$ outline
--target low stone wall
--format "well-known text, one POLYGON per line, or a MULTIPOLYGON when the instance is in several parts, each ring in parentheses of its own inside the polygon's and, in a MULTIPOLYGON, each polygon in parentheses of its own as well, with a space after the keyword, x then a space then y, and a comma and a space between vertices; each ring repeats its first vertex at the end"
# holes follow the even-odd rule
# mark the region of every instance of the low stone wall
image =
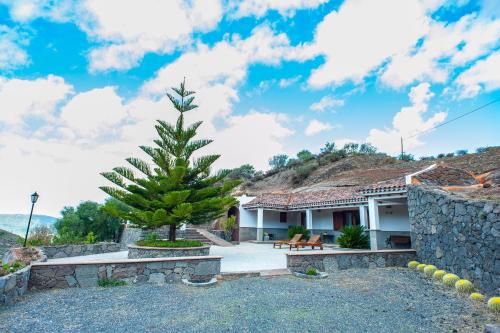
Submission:
POLYGON ((142 246, 132 245, 128 245, 128 258, 132 259, 145 258, 153 258, 176 257, 206 256, 209 256, 210 246, 204 246, 188 248, 163 248, 142 246))
POLYGON ((461 197, 455 196, 441 190, 426 188, 419 186, 411 186, 408 190, 408 203, 413 247, 417 252, 418 260, 424 263, 435 265, 441 269, 457 274, 462 278, 471 280, 483 293, 497 296, 500 292, 500 202, 480 200, 467 200, 461 197))
POLYGON ((69 257, 90 255, 102 253, 117 252, 122 250, 119 243, 107 242, 100 242, 102 243, 88 244, 59 245, 53 246, 47 246, 43 247, 43 250, 48 259, 59 258, 64 258, 69 257))
POLYGON ((306 273, 309 268, 314 268, 319 271, 332 273, 337 270, 341 270, 353 268, 372 268, 405 266, 410 261, 416 259, 416 252, 413 250, 381 250, 377 251, 366 251, 320 252, 296 253, 287 253, 287 268, 292 272, 306 273))
MULTIPOLYGON (((0 305, 10 305, 16 301, 27 292, 29 279, 30 278, 31 264, 19 270, 5 276, 0 277, 0 305)), ((46 261, 46 257, 41 251, 41 258, 36 262, 41 262, 46 261)))
POLYGON ((38 290, 57 288, 82 287, 93 287, 98 286, 98 281, 104 279, 121 280, 130 283, 141 283, 150 282, 159 284, 168 283, 176 283, 184 279, 191 281, 207 281, 220 274, 220 256, 208 256, 202 257, 164 258, 142 259, 106 260, 75 263, 70 262, 64 263, 41 263, 33 264, 29 281, 29 289, 38 290))

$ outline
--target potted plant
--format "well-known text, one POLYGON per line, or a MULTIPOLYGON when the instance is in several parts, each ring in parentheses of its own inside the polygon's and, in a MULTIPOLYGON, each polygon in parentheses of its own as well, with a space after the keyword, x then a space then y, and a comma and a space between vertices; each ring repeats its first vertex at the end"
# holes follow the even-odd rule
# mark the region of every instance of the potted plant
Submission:
MULTIPOLYGON (((179 114, 176 124, 170 124, 159 119, 155 127, 158 135, 154 147, 143 146, 139 147, 152 159, 147 162, 137 158, 129 158, 125 160, 138 171, 140 177, 131 169, 124 167, 114 168, 112 172, 105 172, 101 174, 116 186, 103 186, 99 188, 130 207, 130 211, 114 211, 117 215, 137 225, 154 229, 165 225, 169 226, 168 242, 156 240, 148 243, 148 248, 182 248, 199 247, 176 239, 176 230, 185 224, 200 224, 215 220, 223 215, 228 207, 236 204, 237 200, 230 196, 231 191, 239 184, 240 180, 227 180, 228 170, 222 170, 214 174, 210 174, 210 167, 221 155, 211 155, 193 158, 193 153, 211 143, 213 140, 195 139, 201 120, 190 125, 185 124, 184 113, 195 109, 193 91, 187 90, 183 81, 179 88, 172 88, 176 95, 166 94, 179 114)), ((136 244, 134 250, 142 245, 136 244)), ((146 254, 136 254, 142 257, 146 254)), ((182 255, 193 255, 182 253, 182 255)))

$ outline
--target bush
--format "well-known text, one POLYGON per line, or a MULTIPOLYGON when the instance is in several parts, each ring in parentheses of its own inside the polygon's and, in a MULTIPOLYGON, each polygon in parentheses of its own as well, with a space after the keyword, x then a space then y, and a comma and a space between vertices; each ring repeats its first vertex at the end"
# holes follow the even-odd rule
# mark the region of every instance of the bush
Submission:
POLYGON ((302 238, 308 238, 310 234, 310 230, 309 230, 302 226, 293 226, 288 229, 288 235, 289 239, 293 238, 296 234, 301 234, 303 235, 302 238))
POLYGON ((93 232, 89 232, 86 236, 85 240, 85 244, 93 244, 97 242, 97 240, 93 232))
POLYGON ((293 182, 295 183, 299 183, 308 178, 313 171, 317 169, 317 165, 313 164, 307 164, 309 165, 304 165, 299 167, 296 169, 296 173, 293 178, 293 182))
POLYGON ((467 154, 468 152, 468 150, 464 149, 460 150, 457 150, 456 153, 457 156, 462 156, 467 154))
POLYGON ((500 297, 493 297, 489 299, 487 304, 489 309, 495 312, 500 312, 500 297))
POLYGON ((417 267, 417 271, 421 272, 422 274, 424 271, 424 269, 428 266, 425 264, 419 264, 417 267))
POLYGON ((443 278, 446 273, 444 270, 438 270, 434 272, 433 277, 436 280, 442 281, 443 278))
POLYGON ((36 225, 30 232, 27 242, 30 246, 47 246, 51 244, 53 236, 53 233, 51 228, 45 225, 36 225))
POLYGON ((449 273, 443 276, 442 281, 445 286, 453 287, 458 280, 460 280, 460 279, 457 275, 449 273))
POLYGON ((101 287, 112 287, 123 286, 127 284, 126 281, 119 280, 105 279, 102 279, 98 280, 98 285, 101 287))
POLYGON ((364 249, 369 248, 369 237, 365 234, 365 230, 364 226, 346 226, 341 229, 341 236, 338 237, 337 242, 342 248, 364 249))
POLYGON ((455 288, 458 292, 465 293, 469 293, 473 291, 474 290, 474 286, 473 285, 470 281, 463 279, 459 280, 455 283, 455 288))
POLYGON ((428 266, 424 268, 424 272, 427 277, 432 277, 434 273, 437 269, 436 266, 432 265, 428 265, 428 266))
POLYGON ((474 292, 470 294, 469 298, 474 301, 483 301, 485 298, 485 296, 479 293, 475 292, 474 292))
POLYGON ((231 241, 232 239, 232 235, 233 231, 236 227, 236 218, 235 216, 231 216, 221 223, 221 226, 224 232, 224 237, 225 235, 226 240, 231 241))
POLYGON ((17 271, 25 267, 26 266, 23 262, 19 261, 15 261, 14 263, 10 264, 7 263, 2 265, 0 269, 0 276, 4 276, 17 271))
POLYGON ((162 240, 153 240, 155 241, 147 240, 140 240, 136 242, 136 245, 142 246, 157 247, 175 248, 188 247, 198 247, 203 246, 203 243, 199 241, 195 240, 178 240, 174 241, 162 240))
POLYGON ((410 263, 409 261, 407 265, 408 267, 409 268, 416 269, 416 268, 420 263, 417 261, 410 261, 410 263))
POLYGON ((310 268, 306 271, 306 275, 311 275, 313 276, 318 275, 318 271, 314 268, 310 268))

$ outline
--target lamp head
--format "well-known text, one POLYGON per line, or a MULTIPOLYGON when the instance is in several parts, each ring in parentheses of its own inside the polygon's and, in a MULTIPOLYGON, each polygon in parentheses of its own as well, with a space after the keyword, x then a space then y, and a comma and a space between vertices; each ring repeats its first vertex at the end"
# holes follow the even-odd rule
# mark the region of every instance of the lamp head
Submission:
POLYGON ((39 197, 38 193, 36 192, 34 192, 31 196, 31 200, 33 204, 36 203, 39 197))

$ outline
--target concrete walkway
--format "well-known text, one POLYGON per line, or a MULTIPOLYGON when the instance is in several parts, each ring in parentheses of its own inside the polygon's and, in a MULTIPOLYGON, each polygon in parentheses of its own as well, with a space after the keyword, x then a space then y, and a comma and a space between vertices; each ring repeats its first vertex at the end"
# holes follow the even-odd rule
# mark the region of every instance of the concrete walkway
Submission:
MULTIPOLYGON (((261 271, 269 270, 286 269, 286 253, 290 251, 284 248, 282 249, 273 249, 272 244, 260 244, 243 242, 238 245, 230 247, 224 247, 212 245, 210 249, 210 255, 215 255, 222 256, 221 267, 221 272, 225 273, 232 272, 238 272, 261 271)), ((126 251, 100 254, 56 259, 49 259, 48 262, 72 262, 93 261, 113 259, 126 259, 128 252, 126 251)), ((300 252, 310 252, 311 250, 301 248, 300 252)), ((333 252, 332 249, 325 248, 324 252, 333 252)))

